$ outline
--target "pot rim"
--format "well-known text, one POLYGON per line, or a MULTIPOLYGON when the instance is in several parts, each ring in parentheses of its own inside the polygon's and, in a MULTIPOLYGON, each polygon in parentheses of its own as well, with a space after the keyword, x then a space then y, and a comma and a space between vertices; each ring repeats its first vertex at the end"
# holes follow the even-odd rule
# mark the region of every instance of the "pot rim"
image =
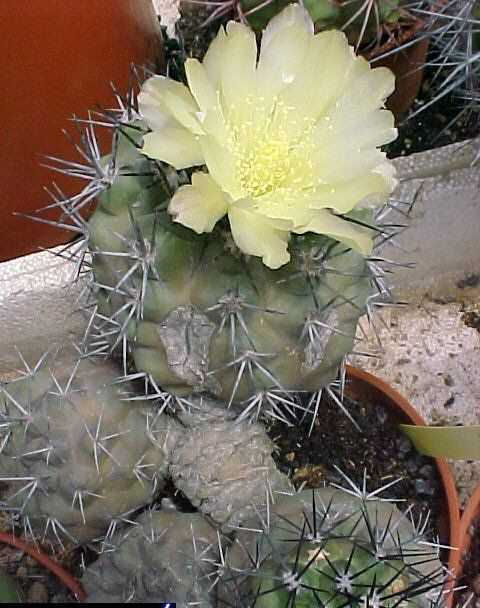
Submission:
POLYGON ((457 578, 460 578, 463 570, 461 558, 467 555, 472 542, 472 536, 470 533, 470 528, 475 518, 480 517, 480 484, 479 484, 470 498, 463 512, 460 523, 459 557, 456 571, 455 573, 457 578))
MULTIPOLYGON (((446 593, 446 607, 450 608, 453 604, 453 586, 460 567, 462 531, 460 523, 460 504, 454 478, 446 459, 434 458, 435 463, 442 482, 447 506, 449 527, 449 545, 448 568, 452 578, 447 582, 446 593)), ((360 382, 371 386, 386 397, 387 401, 398 408, 411 423, 420 426, 427 426, 426 421, 407 399, 385 381, 370 373, 347 364, 346 369, 347 376, 360 382)), ((475 494, 477 498, 478 507, 480 511, 480 485, 475 494)))

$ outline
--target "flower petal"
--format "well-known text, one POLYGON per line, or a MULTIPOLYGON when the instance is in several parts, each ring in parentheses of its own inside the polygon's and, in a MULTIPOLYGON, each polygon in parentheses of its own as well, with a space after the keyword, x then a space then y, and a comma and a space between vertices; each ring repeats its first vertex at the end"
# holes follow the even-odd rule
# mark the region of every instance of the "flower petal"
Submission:
POLYGON ((308 51, 311 37, 307 34, 303 28, 296 26, 291 26, 287 31, 280 31, 273 35, 268 46, 262 45, 257 71, 258 94, 272 101, 283 88, 292 84, 304 68, 305 58, 308 51))
POLYGON ((351 74, 349 79, 348 86, 339 99, 335 107, 335 112, 348 113, 354 112, 353 120, 357 120, 366 114, 373 110, 383 107, 384 102, 395 89, 395 77, 392 71, 385 67, 371 68, 367 61, 360 56, 355 59, 354 69, 351 74))
POLYGON ((354 62, 355 57, 344 34, 337 30, 329 30, 316 35, 310 40, 309 49, 305 57, 303 70, 299 72, 292 85, 281 91, 280 100, 288 107, 295 107, 298 115, 308 118, 314 121, 335 101, 344 89, 354 62))
POLYGON ((255 199, 255 211, 265 217, 282 220, 289 220, 291 225, 301 225, 307 223, 312 217, 311 204, 311 195, 305 195, 300 191, 291 191, 286 189, 278 188, 275 192, 255 199))
POLYGON ((198 233, 211 232, 219 219, 224 216, 227 211, 228 205, 228 201, 224 194, 210 175, 200 172, 192 175, 192 185, 186 185, 179 188, 174 195, 170 202, 168 210, 170 214, 174 216, 174 221, 182 224, 192 229, 198 233))
POLYGON ((205 163, 202 151, 197 138, 189 131, 183 127, 167 126, 159 130, 144 135, 142 153, 150 157, 167 163, 174 166, 177 169, 182 169, 196 165, 201 165, 205 163))
POLYGON ((230 21, 227 25, 227 37, 225 55, 221 62, 221 77, 222 105, 228 120, 241 125, 250 115, 255 102, 256 86, 256 76, 255 72, 257 56, 257 46, 254 32, 245 25, 230 21))
POLYGON ((301 234, 308 232, 314 232, 318 234, 322 234, 330 237, 345 244, 352 249, 364 255, 369 255, 373 247, 373 231, 359 226, 340 217, 335 215, 327 210, 321 210, 315 213, 314 219, 309 223, 304 226, 296 228, 294 232, 301 234))
POLYGON ((189 58, 185 63, 185 69, 189 87, 201 111, 205 112, 210 108, 215 106, 218 102, 217 92, 208 77, 207 72, 202 64, 196 59, 189 58))
POLYGON ((199 109, 192 95, 186 86, 181 83, 160 75, 156 75, 148 79, 143 85, 138 98, 139 110, 151 128, 155 130, 165 125, 165 118, 169 116, 184 127, 197 134, 202 133, 196 115, 199 109))
POLYGON ((317 188, 310 201, 310 209, 322 209, 329 208, 333 209, 338 213, 347 213, 354 208, 363 207, 379 204, 385 201, 389 195, 397 185, 397 181, 394 177, 395 171, 391 163, 384 163, 368 173, 347 181, 317 188))
POLYGON ((211 43, 203 59, 202 63, 213 86, 216 90, 220 89, 221 74, 222 70, 221 66, 225 59, 228 45, 227 37, 223 26, 221 26, 215 38, 211 43))
MULTIPOLYGON (((371 171, 376 167, 384 162, 385 158, 385 154, 373 147, 364 149, 347 145, 343 138, 339 137, 337 142, 333 136, 327 140, 329 145, 321 145, 321 142, 311 153, 311 161, 314 165, 315 169, 315 173, 319 183, 335 187, 337 183, 347 182, 364 174, 371 171)), ((350 135, 354 139, 354 132, 350 135)))
POLYGON ((233 238, 240 250, 247 254, 261 257, 264 264, 270 268, 276 269, 285 264, 290 260, 290 255, 287 250, 287 246, 289 237, 289 232, 275 228, 269 220, 248 209, 243 208, 238 205, 233 205, 229 207, 228 214, 233 238))
POLYGON ((304 68, 304 62, 313 34, 313 23, 306 9, 298 4, 292 4, 280 13, 270 20, 262 36, 260 55, 257 70, 257 82, 262 96, 272 98, 284 87, 290 85, 304 68))
POLYGON ((309 13, 301 4, 290 4, 283 10, 270 20, 262 35, 261 49, 261 53, 265 52, 275 37, 279 34, 287 34, 291 27, 301 28, 307 34, 313 35, 314 31, 314 25, 309 13))
POLYGON ((211 136, 200 137, 200 143, 204 159, 210 174, 224 192, 228 193, 234 201, 243 196, 243 191, 240 187, 235 178, 235 161, 229 150, 224 146, 215 138, 211 136))

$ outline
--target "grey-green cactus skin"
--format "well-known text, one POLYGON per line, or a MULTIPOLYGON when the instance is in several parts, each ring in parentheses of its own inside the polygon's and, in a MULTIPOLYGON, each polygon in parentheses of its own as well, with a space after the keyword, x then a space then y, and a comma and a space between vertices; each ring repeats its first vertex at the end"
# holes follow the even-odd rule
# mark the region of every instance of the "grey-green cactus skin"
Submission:
POLYGON ((174 483, 200 512, 210 518, 225 532, 229 532, 243 521, 262 510, 270 497, 279 492, 292 492, 293 488, 287 476, 278 470, 272 457, 274 446, 261 424, 235 420, 234 413, 225 410, 223 404, 204 398, 195 400, 188 411, 177 413, 186 431, 178 438, 170 453, 169 471, 174 483))
POLYGON ((202 608, 215 608, 214 590, 217 566, 221 553, 217 531, 199 513, 182 513, 175 511, 147 511, 140 516, 135 525, 124 531, 117 533, 112 540, 112 550, 101 555, 97 561, 88 568, 82 580, 89 603, 144 603, 175 602, 178 608, 198 606, 202 608))
POLYGON ((182 608, 197 606, 209 608, 347 608, 441 608, 444 604, 442 590, 445 580, 444 570, 438 558, 438 548, 425 540, 422 526, 418 527, 391 503, 330 488, 324 488, 313 491, 274 493, 268 500, 268 508, 244 520, 228 535, 223 535, 199 513, 181 513, 170 510, 144 512, 134 525, 119 532, 112 538, 111 549, 88 568, 82 580, 91 603, 158 602, 175 602, 182 608))
POLYGON ((46 364, 26 377, 0 387, 1 447, 0 478, 8 483, 9 489, 3 496, 5 507, 23 518, 26 532, 61 542, 66 539, 76 543, 91 541, 114 529, 116 521, 151 502, 162 487, 168 466, 167 455, 175 434, 175 423, 166 416, 159 416, 150 403, 124 400, 132 393, 132 386, 127 383, 114 384, 120 373, 114 365, 106 361, 82 359, 78 362, 50 367, 46 364))
MULTIPOLYGON (((244 401, 270 390, 315 390, 334 380, 345 355, 352 350, 357 322, 373 293, 373 273, 367 259, 335 241, 312 233, 293 237, 290 244, 291 262, 278 270, 271 270, 255 257, 242 255, 234 248, 227 226, 220 225, 210 234, 199 235, 173 222, 167 211, 170 194, 156 164, 142 156, 128 138, 118 146, 116 164, 122 163, 124 174, 114 177, 99 197, 99 204, 88 224, 88 243, 92 253, 98 306, 102 322, 97 323, 96 344, 100 334, 112 346, 127 340, 137 369, 148 374, 166 391, 182 395, 197 391, 207 391, 228 403, 244 401)), ((370 224, 370 212, 359 211, 351 220, 370 224)), ((177 175, 169 179, 173 186, 182 177, 177 175)), ((136 130, 137 141, 141 141, 141 134, 136 130)))
POLYGON ((391 503, 352 495, 336 489, 325 488, 312 491, 305 491, 293 496, 280 496, 271 504, 268 519, 251 519, 243 522, 244 530, 239 529, 229 551, 223 577, 218 586, 218 607, 281 608, 285 607, 306 608, 321 606, 363 608, 386 608, 401 607, 430 608, 443 606, 442 587, 445 581, 444 571, 438 557, 438 548, 426 542, 421 530, 391 503))

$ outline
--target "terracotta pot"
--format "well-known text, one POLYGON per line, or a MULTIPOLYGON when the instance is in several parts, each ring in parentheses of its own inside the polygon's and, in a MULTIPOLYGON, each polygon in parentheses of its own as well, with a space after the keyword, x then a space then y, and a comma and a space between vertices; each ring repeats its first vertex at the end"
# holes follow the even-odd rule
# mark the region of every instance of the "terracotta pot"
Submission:
MULTIPOLYGON (((392 412, 399 424, 404 423, 425 426, 426 422, 410 403, 387 383, 367 372, 351 366, 347 366, 347 382, 345 388, 345 393, 355 399, 370 401, 378 403, 392 412)), ((457 549, 460 545, 460 511, 459 500, 453 475, 448 465, 444 459, 434 459, 442 484, 444 498, 444 508, 441 519, 438 523, 438 529, 441 543, 457 549)), ((459 550, 452 549, 443 561, 448 564, 449 570, 454 571, 458 568, 458 562, 459 550)), ((449 607, 453 599, 453 594, 449 593, 447 597, 449 607)), ((453 578, 448 585, 449 591, 453 586, 453 578)))
POLYGON ((426 60, 429 47, 429 37, 424 37, 404 49, 377 61, 374 59, 401 45, 413 41, 418 32, 426 27, 422 20, 417 20, 410 26, 401 30, 398 35, 387 42, 363 55, 371 62, 373 67, 385 66, 392 70, 396 78, 396 87, 394 93, 388 98, 386 106, 398 117, 410 108, 418 94, 423 80, 423 67, 426 60))
MULTIPOLYGON (((150 0, 19 0, 2 2, 0 8, 0 55, 3 59, 2 75, 5 86, 0 102, 2 121, 2 156, 0 164, 1 199, 0 210, 0 262, 71 239, 73 234, 11 215, 15 212, 29 213, 48 204, 52 201, 42 189, 54 180, 69 195, 79 191, 82 184, 39 166, 44 153, 78 161, 72 145, 62 132, 62 128, 75 133, 75 128, 69 118, 74 114, 85 118, 89 109, 115 107, 115 102, 110 83, 114 83, 120 93, 125 94, 129 87, 131 63, 142 65, 156 61, 161 49, 160 29, 150 0)), ((110 148, 111 135, 104 129, 99 135, 101 147, 105 152, 110 148)))
MULTIPOLYGON (((472 538, 471 532, 472 530, 472 525, 477 518, 480 518, 480 484, 471 497, 463 513, 460 524, 460 533, 459 550, 457 553, 457 558, 452 567, 452 571, 458 581, 462 575, 462 559, 466 557, 470 549, 472 538)), ((448 604, 448 608, 454 605, 452 597, 452 601, 448 604)))

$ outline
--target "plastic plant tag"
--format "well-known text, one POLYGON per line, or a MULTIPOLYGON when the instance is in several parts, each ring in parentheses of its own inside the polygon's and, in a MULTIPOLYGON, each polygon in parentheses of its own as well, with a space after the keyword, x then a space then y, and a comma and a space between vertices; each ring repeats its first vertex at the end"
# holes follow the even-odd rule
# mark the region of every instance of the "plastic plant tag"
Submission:
POLYGON ((451 427, 435 427, 408 425, 400 425, 400 427, 406 434, 413 443, 418 451, 427 456, 448 458, 456 460, 480 460, 480 425, 451 427))

